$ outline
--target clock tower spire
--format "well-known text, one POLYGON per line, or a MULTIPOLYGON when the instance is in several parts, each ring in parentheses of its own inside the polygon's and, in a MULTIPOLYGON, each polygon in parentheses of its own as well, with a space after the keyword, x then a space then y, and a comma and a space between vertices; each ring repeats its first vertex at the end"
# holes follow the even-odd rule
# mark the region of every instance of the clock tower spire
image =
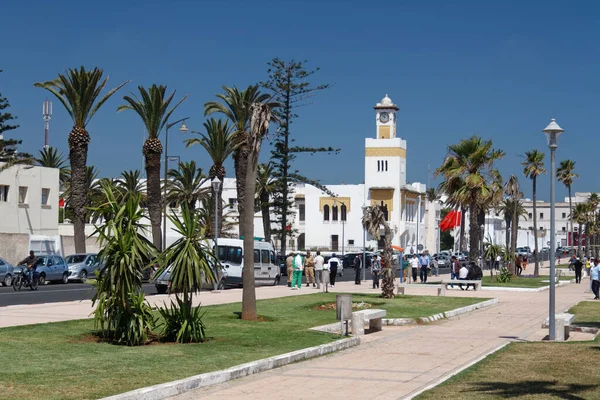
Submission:
POLYGON ((391 139, 396 138, 396 114, 399 109, 387 95, 378 103, 374 107, 376 114, 377 135, 377 139, 391 139))

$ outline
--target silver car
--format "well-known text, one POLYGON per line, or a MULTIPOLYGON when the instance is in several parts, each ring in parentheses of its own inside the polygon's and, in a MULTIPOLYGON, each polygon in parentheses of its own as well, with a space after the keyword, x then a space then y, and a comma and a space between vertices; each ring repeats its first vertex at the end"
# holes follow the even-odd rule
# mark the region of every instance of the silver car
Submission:
MULTIPOLYGON (((153 280, 158 294, 165 294, 169 292, 171 266, 160 275, 153 280)), ((217 285, 217 290, 224 290, 227 282, 227 274, 224 268, 221 267, 219 283, 217 285)), ((212 290, 214 289, 213 285, 205 281, 202 286, 202 290, 212 290)))
POLYGON ((11 286, 14 273, 14 267, 4 259, 0 258, 0 282, 1 282, 3 286, 11 286))
POLYGON ((98 267, 98 258, 97 254, 93 253, 87 253, 85 254, 78 254, 70 255, 66 257, 66 261, 68 266, 69 274, 68 280, 77 280, 84 281, 90 276, 95 276, 95 272, 98 267))

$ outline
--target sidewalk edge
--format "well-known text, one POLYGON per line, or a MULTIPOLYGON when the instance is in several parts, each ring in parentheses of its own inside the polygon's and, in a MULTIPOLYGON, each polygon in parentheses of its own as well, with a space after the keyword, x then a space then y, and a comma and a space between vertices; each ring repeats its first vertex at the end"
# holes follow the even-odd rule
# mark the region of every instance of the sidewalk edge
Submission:
POLYGON ((435 382, 413 392, 402 398, 408 400, 412 399, 426 391, 431 389, 443 383, 454 376, 476 364, 483 360, 490 355, 498 351, 507 346, 510 342, 505 342, 507 343, 502 344, 480 356, 474 360, 447 374, 443 376, 435 382))
POLYGON ((360 337, 353 337, 326 344, 303 349, 255 361, 239 365, 223 370, 210 372, 178 380, 151 386, 103 398, 102 400, 157 400, 179 395, 185 392, 208 386, 223 383, 235 379, 247 376, 293 363, 310 359, 359 345, 360 337))

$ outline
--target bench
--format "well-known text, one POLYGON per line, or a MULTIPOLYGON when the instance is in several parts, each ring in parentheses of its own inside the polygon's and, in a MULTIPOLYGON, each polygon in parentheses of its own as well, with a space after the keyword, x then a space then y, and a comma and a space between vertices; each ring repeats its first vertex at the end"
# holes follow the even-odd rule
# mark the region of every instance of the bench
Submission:
POLYGON ((364 335, 364 325, 366 321, 369 321, 369 328, 370 332, 381 331, 382 329, 382 320, 386 315, 386 310, 380 309, 368 309, 364 310, 358 311, 352 313, 352 333, 356 336, 360 335, 364 335))
MULTIPOLYGON (((427 284, 426 283, 425 287, 437 288, 437 295, 440 296, 445 296, 445 288, 443 285, 427 284)), ((400 295, 404 295, 405 293, 405 288, 416 285, 418 285, 414 283, 412 284, 401 283, 397 285, 397 294, 400 295)))
MULTIPOLYGON (((555 315, 555 341, 566 341, 569 337, 570 326, 574 319, 574 315, 567 313, 561 313, 555 315)), ((549 318, 548 316, 542 326, 543 329, 549 328, 549 318)))
POLYGON ((467 285, 467 291, 468 289, 468 285, 473 285, 475 291, 481 286, 482 282, 481 280, 444 280, 442 283, 442 287, 441 294, 438 294, 444 296, 445 292, 448 287, 448 286, 457 285, 467 285))

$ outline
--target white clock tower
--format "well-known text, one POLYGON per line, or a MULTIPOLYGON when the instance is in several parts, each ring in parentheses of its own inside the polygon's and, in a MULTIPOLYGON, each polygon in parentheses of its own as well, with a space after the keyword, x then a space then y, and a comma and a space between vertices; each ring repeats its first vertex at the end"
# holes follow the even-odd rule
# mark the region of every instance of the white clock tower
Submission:
MULTIPOLYGON (((402 189, 406 184, 406 141, 398 137, 396 131, 398 106, 386 95, 381 101, 374 106, 376 122, 376 138, 366 138, 365 143, 365 204, 382 206, 387 210, 390 227, 397 232, 401 226, 402 209, 401 205, 402 189)), ((396 234, 393 239, 394 244, 400 245, 400 237, 396 234)))

